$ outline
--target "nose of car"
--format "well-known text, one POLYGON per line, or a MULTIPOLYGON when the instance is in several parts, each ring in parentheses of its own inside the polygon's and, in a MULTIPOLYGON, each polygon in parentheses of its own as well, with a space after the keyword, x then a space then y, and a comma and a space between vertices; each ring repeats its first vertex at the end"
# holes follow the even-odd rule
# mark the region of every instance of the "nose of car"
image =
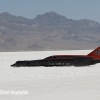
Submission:
POLYGON ((14 64, 10 66, 15 66, 15 64, 14 64))

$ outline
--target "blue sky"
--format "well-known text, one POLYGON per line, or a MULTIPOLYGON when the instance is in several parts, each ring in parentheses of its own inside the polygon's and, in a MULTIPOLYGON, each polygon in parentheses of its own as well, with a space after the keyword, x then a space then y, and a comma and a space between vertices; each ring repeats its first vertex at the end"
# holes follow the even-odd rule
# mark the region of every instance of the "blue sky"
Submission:
POLYGON ((0 13, 4 12, 8 12, 13 15, 20 16, 22 16, 26 18, 32 19, 36 17, 37 15, 46 13, 47 12, 53 11, 57 13, 65 16, 66 18, 75 20, 86 19, 90 19, 100 23, 100 0, 0 0, 0 13))

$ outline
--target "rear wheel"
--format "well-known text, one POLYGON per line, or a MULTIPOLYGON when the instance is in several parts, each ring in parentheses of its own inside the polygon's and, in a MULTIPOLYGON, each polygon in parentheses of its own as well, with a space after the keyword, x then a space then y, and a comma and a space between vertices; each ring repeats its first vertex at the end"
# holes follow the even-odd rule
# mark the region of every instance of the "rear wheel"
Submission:
POLYGON ((74 67, 75 66, 79 66, 79 62, 81 62, 77 59, 76 58, 73 62, 74 67))

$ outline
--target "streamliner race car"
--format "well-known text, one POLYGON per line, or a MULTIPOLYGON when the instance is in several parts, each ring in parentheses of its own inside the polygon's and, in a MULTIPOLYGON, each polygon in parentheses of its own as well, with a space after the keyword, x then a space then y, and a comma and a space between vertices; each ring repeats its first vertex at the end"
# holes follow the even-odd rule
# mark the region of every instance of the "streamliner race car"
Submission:
POLYGON ((28 60, 24 61, 18 61, 14 64, 10 66, 17 67, 28 67, 43 66, 47 67, 58 66, 83 66, 92 65, 98 63, 100 63, 100 47, 99 47, 87 55, 56 55, 50 56, 46 58, 40 60, 36 60, 26 61, 28 60))

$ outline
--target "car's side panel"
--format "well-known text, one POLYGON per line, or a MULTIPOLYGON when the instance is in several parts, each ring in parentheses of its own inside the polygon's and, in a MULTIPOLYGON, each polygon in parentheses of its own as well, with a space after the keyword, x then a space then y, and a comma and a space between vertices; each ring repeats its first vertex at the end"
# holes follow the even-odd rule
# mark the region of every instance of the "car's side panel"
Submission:
POLYGON ((92 58, 75 58, 73 64, 75 66, 82 66, 91 65, 92 58))
POLYGON ((55 60, 57 59, 53 60, 41 60, 27 61, 18 61, 13 65, 11 65, 17 67, 26 66, 73 66, 71 65, 78 66, 82 66, 91 65, 91 58, 85 58, 77 57, 74 59, 59 59, 55 60))

